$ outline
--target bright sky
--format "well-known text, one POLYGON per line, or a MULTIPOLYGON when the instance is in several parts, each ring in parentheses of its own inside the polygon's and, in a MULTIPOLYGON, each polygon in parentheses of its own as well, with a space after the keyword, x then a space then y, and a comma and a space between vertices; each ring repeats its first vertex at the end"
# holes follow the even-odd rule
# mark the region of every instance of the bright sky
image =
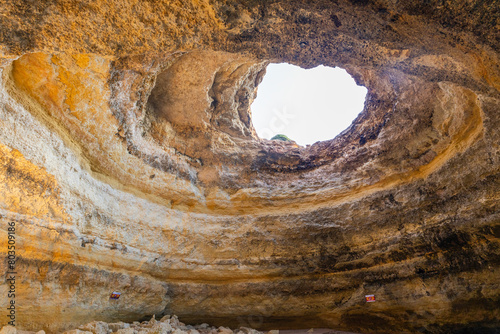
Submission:
POLYGON ((316 142, 331 139, 347 128, 363 109, 367 89, 361 86, 357 86, 353 78, 343 69, 320 66, 307 70, 293 65, 282 63, 284 64, 270 64, 267 68, 267 72, 262 82, 258 87, 257 97, 251 106, 252 114, 252 122, 260 138, 270 139, 277 134, 283 134, 294 140, 300 145, 312 144, 316 142))

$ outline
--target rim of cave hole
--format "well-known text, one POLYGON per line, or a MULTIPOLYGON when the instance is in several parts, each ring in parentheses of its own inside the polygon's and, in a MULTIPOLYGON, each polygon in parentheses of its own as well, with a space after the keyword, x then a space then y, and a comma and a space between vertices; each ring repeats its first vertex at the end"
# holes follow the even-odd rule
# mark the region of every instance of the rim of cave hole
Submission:
POLYGON ((348 128, 364 109, 367 92, 367 88, 357 84, 354 79, 346 70, 339 67, 330 67, 321 65, 310 69, 306 69, 287 63, 272 63, 267 66, 265 75, 258 87, 257 96, 251 105, 252 123, 259 137, 264 139, 291 140, 302 146, 308 146, 320 141, 331 140, 348 128))

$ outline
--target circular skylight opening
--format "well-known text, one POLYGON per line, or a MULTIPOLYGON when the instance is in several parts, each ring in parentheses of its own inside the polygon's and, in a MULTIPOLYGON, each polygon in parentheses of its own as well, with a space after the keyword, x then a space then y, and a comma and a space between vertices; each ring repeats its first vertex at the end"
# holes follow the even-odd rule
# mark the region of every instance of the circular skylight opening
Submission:
POLYGON ((271 139, 278 135, 283 135, 301 145, 306 145, 321 141, 332 139, 348 127, 363 109, 367 88, 357 85, 352 77, 344 69, 321 66, 308 70, 289 64, 270 64, 267 68, 266 74, 259 86, 257 97, 251 106, 253 124, 260 138, 271 139))

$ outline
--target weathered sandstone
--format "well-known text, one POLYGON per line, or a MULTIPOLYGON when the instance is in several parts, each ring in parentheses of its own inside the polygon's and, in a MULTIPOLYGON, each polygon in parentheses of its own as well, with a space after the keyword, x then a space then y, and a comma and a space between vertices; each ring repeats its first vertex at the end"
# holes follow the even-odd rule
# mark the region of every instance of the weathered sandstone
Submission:
MULTIPOLYGON (((493 332, 500 326, 500 61, 500 5, 499 1, 459 0, 397 1, 386 0, 284 1, 211 1, 57 0, 51 1, 5 0, 0 3, 0 251, 0 272, 7 272, 7 223, 16 222, 17 326, 25 330, 65 331, 91 321, 132 322, 153 315, 177 314, 183 322, 266 329, 324 327, 370 333, 442 333, 474 331, 493 332), (250 107, 269 62, 288 62, 307 68, 321 65, 343 67, 368 90, 365 108, 352 125, 336 138, 305 147, 258 138, 252 125, 250 107), (375 294, 376 303, 364 303, 365 294, 375 294), (123 293, 118 301, 108 299, 113 290, 123 293)), ((0 282, 0 305, 7 305, 8 283, 0 282)))
MULTIPOLYGON (((179 321, 177 316, 167 315, 158 320, 154 317, 148 321, 128 323, 119 322, 115 323, 108 323, 101 321, 94 321, 85 325, 81 325, 76 329, 67 330, 62 334, 108 334, 112 333, 123 334, 214 334, 262 334, 264 333, 247 327, 241 327, 233 331, 229 328, 223 326, 216 328, 205 323, 196 325, 187 325, 179 321)), ((0 329, 0 334, 46 334, 43 330, 38 332, 17 330, 15 326, 5 326, 0 329)), ((279 334, 279 331, 271 331, 267 334, 279 334)), ((334 334, 340 332, 331 332, 334 334)))

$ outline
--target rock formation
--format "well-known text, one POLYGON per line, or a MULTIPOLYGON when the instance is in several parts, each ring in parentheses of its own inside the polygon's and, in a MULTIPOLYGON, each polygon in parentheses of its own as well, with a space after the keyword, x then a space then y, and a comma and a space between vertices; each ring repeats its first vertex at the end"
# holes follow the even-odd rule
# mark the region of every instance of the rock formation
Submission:
MULTIPOLYGON (((263 334, 263 332, 244 327, 234 330, 224 327, 215 328, 205 323, 196 325, 187 325, 179 321, 177 316, 166 315, 158 321, 154 317, 148 321, 128 323, 119 322, 113 323, 108 323, 101 321, 95 321, 81 326, 77 329, 73 329, 63 332, 63 334, 108 334, 112 333, 121 334, 164 334, 168 333, 177 334, 263 334)), ((0 334, 32 334, 45 334, 45 331, 34 332, 24 331, 17 331, 15 326, 5 326, 0 330, 0 334)), ((276 333, 274 330, 267 333, 270 334, 276 333)), ((350 333, 342 332, 346 334, 350 333)))
MULTIPOLYGON (((16 243, 16 324, 20 329, 60 332, 94 320, 132 322, 152 315, 177 314, 185 322, 264 329, 325 327, 370 333, 442 333, 475 331, 494 332, 500 325, 500 114, 500 5, 499 1, 459 0, 398 1, 380 0, 205 1, 61 0, 50 1, 10 0, 0 4, 0 256, 0 272, 7 272, 8 223, 14 222, 16 243), (287 62, 307 68, 322 65, 343 67, 368 90, 365 108, 349 128, 335 138, 304 148, 287 142, 259 139, 252 126, 250 107, 269 62, 287 62), (123 293, 118 301, 108 299, 113 290, 123 293), (377 302, 365 303, 366 294, 374 294, 377 302)), ((9 285, 1 280, 0 305, 7 305, 9 285)))

